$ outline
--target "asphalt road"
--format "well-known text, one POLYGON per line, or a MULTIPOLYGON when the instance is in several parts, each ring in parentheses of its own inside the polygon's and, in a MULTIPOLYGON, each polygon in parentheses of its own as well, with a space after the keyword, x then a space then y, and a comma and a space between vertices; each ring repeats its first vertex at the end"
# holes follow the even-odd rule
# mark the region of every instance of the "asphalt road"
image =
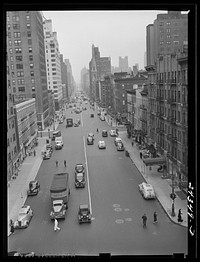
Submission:
POLYGON ((105 121, 100 121, 96 113, 94 118, 90 118, 90 114, 94 111, 89 108, 80 114, 71 113, 71 109, 67 109, 66 116, 81 120, 81 126, 77 127, 66 128, 64 123, 57 128, 61 130, 64 141, 64 146, 62 150, 55 150, 50 160, 44 160, 39 170, 37 177, 41 186, 41 190, 37 196, 27 198, 26 203, 32 207, 34 215, 28 228, 23 230, 15 230, 16 234, 9 237, 9 251, 16 250, 23 253, 33 251, 37 254, 73 254, 96 255, 103 252, 108 252, 112 254, 132 254, 136 255, 146 254, 171 254, 179 252, 187 253, 187 229, 172 223, 165 213, 157 200, 152 200, 148 201, 143 199, 138 190, 138 184, 143 181, 142 177, 130 159, 126 157, 124 152, 118 152, 115 147, 114 142, 114 138, 110 137, 102 138, 101 131, 104 129, 111 130, 105 121), (70 173, 71 187, 71 194, 66 219, 59 222, 60 231, 54 232, 53 227, 53 223, 50 219, 51 203, 49 190, 54 173, 65 171, 70 173), (76 163, 84 163, 87 171, 87 183, 85 189, 75 189, 74 182, 74 168, 76 163), (79 225, 77 218, 79 204, 85 203, 91 205, 93 219, 91 224, 83 224, 79 225), (91 132, 95 134, 95 140, 94 145, 87 145, 86 140, 86 135, 91 132), (148 217, 146 230, 142 226, 142 216, 145 211, 148 217), (106 149, 99 150, 97 144, 100 139, 106 141, 106 149), (158 224, 152 224, 154 210, 158 212, 158 224), (55 168, 55 160, 59 160, 59 167, 55 168), (67 168, 64 167, 63 162, 65 158, 67 162, 67 168), (96 132, 97 126, 99 130, 98 135, 96 132))

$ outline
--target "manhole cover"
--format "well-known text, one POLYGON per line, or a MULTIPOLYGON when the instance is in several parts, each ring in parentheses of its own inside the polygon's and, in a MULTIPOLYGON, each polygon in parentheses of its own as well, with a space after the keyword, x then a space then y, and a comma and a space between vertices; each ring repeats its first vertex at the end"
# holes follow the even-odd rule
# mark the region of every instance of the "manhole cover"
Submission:
POLYGON ((129 222, 133 221, 132 220, 132 218, 126 218, 125 220, 129 222))
POLYGON ((117 213, 118 212, 122 211, 122 208, 116 208, 114 209, 117 213))
POLYGON ((124 220, 122 219, 118 219, 115 221, 117 224, 121 224, 124 223, 124 220))
POLYGON ((120 204, 113 204, 113 207, 120 207, 120 204))

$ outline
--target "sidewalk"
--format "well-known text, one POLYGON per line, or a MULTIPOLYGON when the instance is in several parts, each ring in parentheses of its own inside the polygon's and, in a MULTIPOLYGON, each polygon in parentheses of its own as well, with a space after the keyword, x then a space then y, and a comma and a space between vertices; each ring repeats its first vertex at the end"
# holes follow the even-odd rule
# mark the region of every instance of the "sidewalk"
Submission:
POLYGON ((145 168, 145 166, 139 154, 140 153, 136 146, 136 142, 132 147, 131 143, 131 139, 127 138, 127 132, 125 131, 119 131, 119 136, 122 140, 124 144, 125 149, 129 152, 130 156, 131 159, 143 177, 146 182, 151 184, 154 188, 155 189, 157 198, 164 210, 167 214, 171 221, 178 224, 186 227, 188 226, 187 221, 187 198, 183 194, 178 187, 175 187, 175 192, 177 196, 174 203, 175 203, 175 217, 171 216, 172 205, 172 201, 170 197, 170 193, 172 192, 171 181, 170 179, 165 179, 161 178, 162 174, 158 172, 157 171, 158 166, 152 166, 152 170, 150 171, 148 167, 145 168), (180 210, 181 208, 183 221, 182 223, 177 222, 177 217, 179 208, 180 210))
MULTIPOLYGON (((43 160, 41 155, 41 151, 45 150, 46 144, 46 139, 48 139, 48 129, 47 127, 42 133, 42 137, 38 136, 38 144, 39 145, 34 148, 36 152, 36 156, 27 156, 24 161, 20 167, 20 170, 16 179, 10 181, 10 185, 7 189, 8 199, 8 215, 7 213, 8 221, 7 219, 8 225, 8 237, 10 234, 9 222, 11 218, 14 221, 12 222, 16 221, 19 209, 23 206, 26 200, 28 187, 31 180, 34 180, 37 175, 38 171, 43 160)), ((58 125, 58 121, 57 121, 55 126, 55 130, 56 130, 58 125)), ((52 126, 48 128, 53 132, 53 126, 52 126)))

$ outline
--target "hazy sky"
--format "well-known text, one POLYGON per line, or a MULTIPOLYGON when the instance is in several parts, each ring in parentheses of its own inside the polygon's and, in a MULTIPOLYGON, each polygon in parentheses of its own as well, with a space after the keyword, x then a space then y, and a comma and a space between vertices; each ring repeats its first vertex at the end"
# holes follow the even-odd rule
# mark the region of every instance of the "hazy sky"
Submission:
POLYGON ((102 56, 111 57, 111 66, 118 66, 119 56, 123 57, 127 55, 130 68, 137 63, 139 64, 139 69, 144 69, 144 53, 146 50, 146 26, 153 23, 159 13, 167 13, 167 11, 123 11, 119 11, 42 11, 45 18, 52 20, 52 29, 57 32, 57 36, 58 40, 60 53, 63 54, 64 59, 69 59, 72 67, 72 72, 76 83, 80 82, 81 69, 85 66, 89 69, 89 63, 92 56, 92 43, 99 48, 101 58, 102 56))

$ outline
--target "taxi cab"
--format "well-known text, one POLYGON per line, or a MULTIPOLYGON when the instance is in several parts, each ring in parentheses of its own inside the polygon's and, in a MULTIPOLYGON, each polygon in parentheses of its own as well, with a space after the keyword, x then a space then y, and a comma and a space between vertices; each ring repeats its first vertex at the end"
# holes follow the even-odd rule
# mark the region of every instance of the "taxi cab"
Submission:
POLYGON ((139 190, 142 195, 144 199, 155 199, 156 197, 156 195, 154 189, 152 185, 144 182, 143 182, 138 186, 139 188, 139 190))

